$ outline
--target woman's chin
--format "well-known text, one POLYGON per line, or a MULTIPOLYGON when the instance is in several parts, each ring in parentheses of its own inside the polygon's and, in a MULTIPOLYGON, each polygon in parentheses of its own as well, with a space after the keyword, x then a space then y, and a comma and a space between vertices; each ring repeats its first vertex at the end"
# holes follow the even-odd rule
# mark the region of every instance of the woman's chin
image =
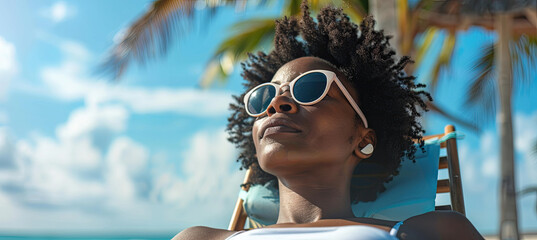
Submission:
POLYGON ((284 167, 289 167, 289 164, 293 161, 288 157, 294 155, 292 150, 286 145, 280 143, 276 141, 265 146, 262 151, 258 151, 257 157, 261 168, 265 171, 272 174, 272 170, 284 167))

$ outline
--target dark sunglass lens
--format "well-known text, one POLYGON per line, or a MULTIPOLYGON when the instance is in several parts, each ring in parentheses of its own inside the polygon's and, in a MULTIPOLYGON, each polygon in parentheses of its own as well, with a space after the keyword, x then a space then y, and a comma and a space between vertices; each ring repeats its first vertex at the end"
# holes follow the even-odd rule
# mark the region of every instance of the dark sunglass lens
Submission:
POLYGON ((259 114, 264 112, 268 107, 272 99, 275 97, 276 93, 276 89, 274 86, 270 85, 266 85, 257 89, 249 96, 247 104, 248 111, 253 114, 259 114))
POLYGON ((325 89, 327 81, 326 76, 322 73, 314 72, 303 76, 299 79, 297 81, 294 85, 293 90, 293 94, 297 100, 301 102, 306 103, 312 102, 318 99, 323 93, 325 89))

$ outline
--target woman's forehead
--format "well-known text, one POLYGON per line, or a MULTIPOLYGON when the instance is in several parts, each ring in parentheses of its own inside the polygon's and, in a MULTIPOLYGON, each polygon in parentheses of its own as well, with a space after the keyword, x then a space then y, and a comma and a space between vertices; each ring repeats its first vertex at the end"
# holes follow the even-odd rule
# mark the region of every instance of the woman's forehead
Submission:
MULTIPOLYGON (((278 83, 288 82, 299 76, 301 74, 311 70, 327 70, 335 72, 338 70, 334 69, 329 63, 322 59, 314 57, 303 57, 291 61, 283 65, 275 74, 271 81, 271 82, 278 83)), ((338 78, 344 78, 338 74, 338 78)))

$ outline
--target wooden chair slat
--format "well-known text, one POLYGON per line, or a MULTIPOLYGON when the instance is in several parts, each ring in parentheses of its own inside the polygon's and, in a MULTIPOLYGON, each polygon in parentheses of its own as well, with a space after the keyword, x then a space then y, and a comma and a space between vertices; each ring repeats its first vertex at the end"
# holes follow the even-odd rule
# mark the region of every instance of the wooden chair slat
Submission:
POLYGON ((439 169, 444 169, 448 168, 448 166, 447 157, 445 156, 443 156, 439 158, 439 169))
POLYGON ((423 136, 423 140, 426 140, 436 138, 440 138, 444 136, 444 134, 435 134, 437 135, 433 135, 423 136))
POLYGON ((450 192, 450 181, 447 179, 441 179, 443 180, 438 180, 437 185, 437 193, 446 193, 450 192))
POLYGON ((451 205, 437 205, 439 206, 435 206, 435 210, 452 210, 451 205))

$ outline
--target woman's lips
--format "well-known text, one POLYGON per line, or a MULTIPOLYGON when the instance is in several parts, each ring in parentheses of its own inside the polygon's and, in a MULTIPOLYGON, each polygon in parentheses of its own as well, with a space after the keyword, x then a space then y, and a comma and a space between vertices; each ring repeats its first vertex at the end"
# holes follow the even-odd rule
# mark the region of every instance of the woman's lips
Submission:
POLYGON ((272 118, 274 119, 269 119, 261 128, 260 135, 260 139, 266 136, 271 135, 283 133, 297 133, 301 132, 301 131, 296 124, 295 125, 292 121, 282 118, 272 118))
POLYGON ((263 137, 275 134, 282 133, 296 133, 301 132, 298 130, 284 125, 280 125, 278 126, 274 126, 266 128, 264 133, 263 136, 263 137))

